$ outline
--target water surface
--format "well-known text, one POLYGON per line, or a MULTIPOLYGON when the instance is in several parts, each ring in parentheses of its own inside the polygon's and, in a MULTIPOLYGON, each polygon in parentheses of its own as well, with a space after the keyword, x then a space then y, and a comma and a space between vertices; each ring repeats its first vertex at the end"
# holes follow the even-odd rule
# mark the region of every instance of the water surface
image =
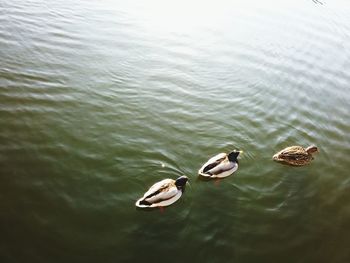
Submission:
POLYGON ((350 92, 350 5, 345 1, 219 1, 204 3, 200 1, 33 1, 1 0, 0 5, 0 229, 0 262, 185 262, 348 262, 350 237, 350 162, 350 92), (135 209, 134 202, 154 183, 164 178, 174 178, 186 174, 192 183, 178 202, 164 211, 143 212, 135 209), (212 155, 234 149, 243 149, 238 172, 217 183, 197 180, 197 170, 212 155), (306 146, 316 143, 321 151, 310 166, 298 168, 280 165, 271 161, 272 155, 284 147, 295 144, 306 146))

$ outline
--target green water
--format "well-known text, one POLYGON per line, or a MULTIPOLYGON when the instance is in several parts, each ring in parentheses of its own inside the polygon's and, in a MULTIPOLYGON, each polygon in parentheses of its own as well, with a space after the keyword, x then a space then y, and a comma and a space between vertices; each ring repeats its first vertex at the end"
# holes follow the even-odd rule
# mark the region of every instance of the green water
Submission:
POLYGON ((0 262, 243 262, 350 262, 350 162, 350 92, 350 4, 346 1, 220 1, 88 1, 82 0, 34 1, 0 0, 0 262), (156 210, 148 212, 137 210, 133 204, 154 183, 165 178, 176 178, 182 175, 189 176, 190 183, 181 199, 163 212, 156 210), (217 182, 197 180, 197 171, 210 156, 233 149, 243 150, 238 171, 232 176, 217 182), (272 155, 287 146, 296 144, 307 146, 315 143, 321 150, 311 165, 298 168, 276 164, 271 159, 272 155))

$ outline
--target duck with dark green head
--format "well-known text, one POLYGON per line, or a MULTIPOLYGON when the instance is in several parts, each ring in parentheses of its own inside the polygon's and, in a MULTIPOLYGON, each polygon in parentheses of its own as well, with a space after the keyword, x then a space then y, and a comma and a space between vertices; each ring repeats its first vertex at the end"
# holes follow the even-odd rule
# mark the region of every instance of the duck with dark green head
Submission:
POLYGON ((198 174, 204 178, 223 178, 228 176, 235 172, 238 168, 238 162, 237 158, 242 151, 239 151, 235 150, 227 154, 225 153, 220 153, 211 158, 199 169, 198 174))
POLYGON ((137 200, 135 205, 140 208, 146 208, 163 207, 168 206, 176 202, 181 196, 185 189, 186 184, 188 181, 188 176, 181 176, 175 180, 171 179, 165 179, 154 184, 150 188, 139 200, 137 200))

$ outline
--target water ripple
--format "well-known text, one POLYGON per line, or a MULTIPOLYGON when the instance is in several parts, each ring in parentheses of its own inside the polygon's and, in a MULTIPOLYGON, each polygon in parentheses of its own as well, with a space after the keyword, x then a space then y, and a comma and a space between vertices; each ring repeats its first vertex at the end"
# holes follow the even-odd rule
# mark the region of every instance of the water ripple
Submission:
POLYGON ((162 257, 174 261, 222 262, 228 259, 245 262, 266 261, 298 261, 302 253, 306 261, 346 262, 348 258, 349 202, 349 91, 349 7, 339 1, 316 5, 311 1, 280 3, 229 1, 216 4, 179 1, 170 7, 152 0, 148 2, 79 1, 72 3, 62 0, 50 3, 39 1, 5 1, 0 6, 0 140, 0 173, 2 180, 1 197, 6 213, 1 216, 4 223, 14 222, 17 232, 1 231, 6 244, 4 257, 20 261, 39 255, 36 261, 64 261, 73 254, 81 255, 74 261, 93 260, 155 261, 162 257), (143 213, 135 209, 134 202, 154 183, 165 178, 175 178, 186 174, 191 181, 181 199, 163 212, 157 210, 143 213), (211 156, 234 149, 243 150, 237 173, 221 181, 198 181, 197 170, 211 156), (294 144, 319 146, 320 152, 309 166, 298 168, 281 165, 271 160, 272 155, 283 148, 294 144), (168 251, 174 252, 174 260, 168 258, 168 251), (151 252, 157 247, 157 259, 151 252))

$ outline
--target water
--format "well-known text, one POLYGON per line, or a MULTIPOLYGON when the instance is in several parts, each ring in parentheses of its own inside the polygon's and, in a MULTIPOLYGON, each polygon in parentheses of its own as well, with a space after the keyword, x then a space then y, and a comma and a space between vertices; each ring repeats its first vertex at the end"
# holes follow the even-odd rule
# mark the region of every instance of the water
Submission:
POLYGON ((186 262, 349 262, 350 223, 350 162, 350 92, 350 4, 346 1, 218 1, 212 2, 194 1, 33 1, 1 0, 0 5, 0 230, 0 258, 1 262, 186 262), (154 183, 164 178, 174 178, 187 174, 191 184, 178 202, 164 211, 143 212, 135 209, 134 202, 154 183), (211 155, 233 149, 244 150, 239 169, 234 175, 216 183, 197 180, 196 172, 211 155), (284 147, 295 144, 305 145, 316 144, 321 151, 310 166, 295 168, 271 162, 272 155, 284 147))

